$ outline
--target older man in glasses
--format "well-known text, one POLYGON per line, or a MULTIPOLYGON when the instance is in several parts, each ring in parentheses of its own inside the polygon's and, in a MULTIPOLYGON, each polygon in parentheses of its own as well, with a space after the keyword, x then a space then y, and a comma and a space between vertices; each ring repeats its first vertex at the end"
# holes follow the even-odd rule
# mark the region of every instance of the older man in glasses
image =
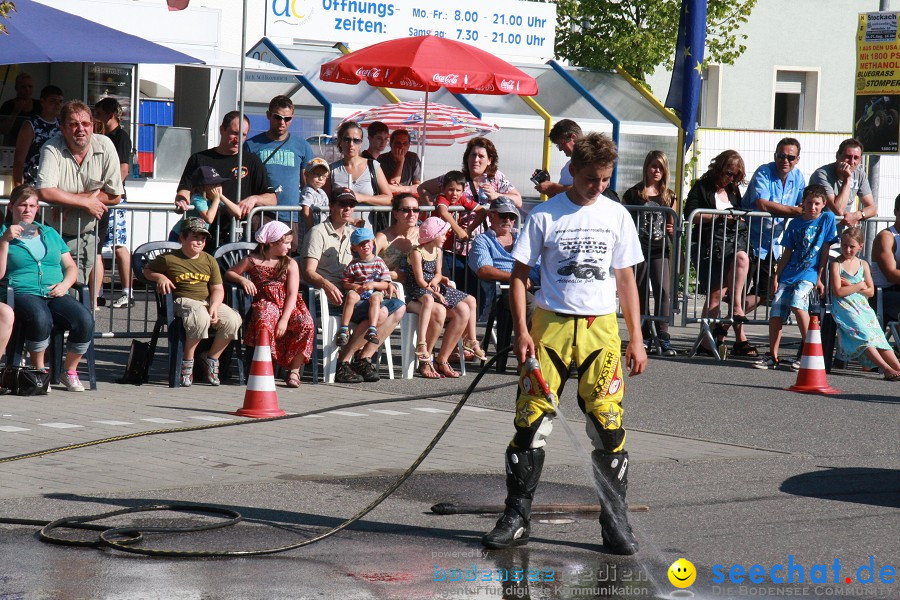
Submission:
MULTIPOLYGON (((804 175, 796 166, 799 160, 800 144, 795 138, 787 137, 779 141, 775 150, 774 161, 760 166, 752 176, 747 191, 742 200, 742 208, 755 211, 766 211, 773 218, 750 218, 750 241, 752 260, 749 276, 751 283, 747 298, 746 312, 752 311, 755 306, 765 303, 771 290, 770 278, 774 272, 774 266, 781 255, 781 242, 787 219, 800 216, 802 212, 801 203, 803 191, 806 185, 804 175)), ((756 356, 750 345, 744 345, 745 355, 756 356)))
MULTIPOLYGON (((300 206, 300 192, 305 183, 305 167, 314 156, 312 149, 307 141, 301 136, 291 134, 289 130, 294 114, 294 105, 287 96, 279 95, 271 99, 266 115, 269 122, 269 129, 245 141, 245 150, 258 156, 265 167, 271 183, 275 190, 278 206, 295 207, 300 206)), ((277 216, 278 220, 292 225, 295 240, 299 239, 298 225, 300 220, 300 212, 278 211, 277 216)))
POLYGON ((242 176, 238 178, 238 156, 240 145, 245 139, 249 131, 249 120, 244 116, 244 122, 240 124, 240 112, 232 111, 225 115, 219 128, 220 141, 217 146, 194 154, 188 159, 179 183, 175 200, 176 210, 183 212, 191 208, 192 175, 200 166, 210 166, 229 180, 223 183, 220 198, 225 207, 220 207, 216 217, 210 225, 210 238, 207 242, 205 250, 212 254, 217 247, 229 242, 233 216, 244 220, 255 206, 272 206, 276 204, 276 196, 261 160, 253 153, 244 153, 242 163, 242 176), (238 184, 240 180, 240 197, 238 197, 238 184))

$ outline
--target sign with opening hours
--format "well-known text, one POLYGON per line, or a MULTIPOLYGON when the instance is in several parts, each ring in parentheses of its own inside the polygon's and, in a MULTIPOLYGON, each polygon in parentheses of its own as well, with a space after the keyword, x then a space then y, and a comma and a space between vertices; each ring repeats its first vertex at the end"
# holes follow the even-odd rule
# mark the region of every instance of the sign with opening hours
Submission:
POLYGON ((415 0, 370 1, 363 0, 266 0, 266 36, 277 42, 292 43, 296 40, 338 43, 343 42, 355 49, 392 39, 425 35, 434 35, 468 43, 494 54, 526 58, 542 62, 554 57, 556 14, 556 5, 551 3, 527 2, 516 0, 497 0, 487 3, 477 0, 458 0, 454 2, 415 0))

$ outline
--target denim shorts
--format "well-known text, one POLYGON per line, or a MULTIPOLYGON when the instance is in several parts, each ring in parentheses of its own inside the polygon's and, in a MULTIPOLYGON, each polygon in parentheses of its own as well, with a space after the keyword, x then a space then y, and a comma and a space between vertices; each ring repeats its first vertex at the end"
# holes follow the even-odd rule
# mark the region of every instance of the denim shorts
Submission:
POLYGON ((786 318, 790 314, 792 309, 798 309, 804 311, 808 311, 811 292, 815 289, 815 285, 808 281, 803 280, 793 284, 779 284, 772 301, 770 317, 786 318))

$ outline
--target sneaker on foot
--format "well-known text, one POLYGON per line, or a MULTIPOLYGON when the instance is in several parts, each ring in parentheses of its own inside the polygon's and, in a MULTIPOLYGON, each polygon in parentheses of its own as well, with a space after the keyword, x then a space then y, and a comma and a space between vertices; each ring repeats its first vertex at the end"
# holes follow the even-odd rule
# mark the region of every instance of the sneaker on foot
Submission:
POLYGON ((350 363, 346 362, 340 362, 337 367, 335 377, 335 381, 338 383, 360 383, 364 380, 362 376, 352 369, 350 363))
POLYGON ((675 356, 677 353, 671 344, 670 340, 664 339, 660 339, 660 344, 662 351, 663 356, 675 356))
POLYGON ((368 359, 362 358, 356 360, 351 363, 352 369, 357 373, 363 377, 364 381, 369 382, 376 382, 381 379, 376 366, 368 359))
POLYGON ((788 364, 788 365, 792 371, 799 371, 801 367, 801 363, 799 358, 791 360, 788 364))
POLYGON ((206 370, 207 379, 210 385, 215 386, 220 385, 219 372, 219 363, 218 359, 208 358, 210 357, 204 357, 203 359, 206 370))
POLYGON ((752 364, 753 367, 759 369, 774 369, 778 368, 780 361, 774 357, 770 354, 766 354, 766 355, 752 364))
POLYGON ((349 330, 345 327, 341 327, 335 336, 334 341, 335 345, 341 347, 345 345, 349 342, 349 330))
POLYGON ((85 390, 84 386, 82 385, 76 372, 69 372, 67 371, 62 374, 60 378, 60 382, 65 385, 68 391, 73 392, 84 392, 85 390))
POLYGON ((194 363, 193 359, 189 360, 185 360, 182 362, 180 378, 180 385, 183 387, 191 387, 193 380, 193 369, 194 363))
POLYGON ((136 304, 133 298, 127 294, 123 294, 113 301, 112 306, 115 308, 132 307, 136 304))
POLYGON ((365 336, 366 341, 378 345, 379 341, 376 328, 370 326, 365 336))

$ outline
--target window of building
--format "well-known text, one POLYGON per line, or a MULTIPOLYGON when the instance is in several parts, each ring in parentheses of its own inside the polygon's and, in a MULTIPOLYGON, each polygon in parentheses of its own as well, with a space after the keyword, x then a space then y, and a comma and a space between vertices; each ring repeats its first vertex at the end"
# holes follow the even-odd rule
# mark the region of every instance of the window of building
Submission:
POLYGON ((815 130, 817 125, 818 71, 805 71, 776 69, 773 109, 773 129, 780 130, 815 130))

